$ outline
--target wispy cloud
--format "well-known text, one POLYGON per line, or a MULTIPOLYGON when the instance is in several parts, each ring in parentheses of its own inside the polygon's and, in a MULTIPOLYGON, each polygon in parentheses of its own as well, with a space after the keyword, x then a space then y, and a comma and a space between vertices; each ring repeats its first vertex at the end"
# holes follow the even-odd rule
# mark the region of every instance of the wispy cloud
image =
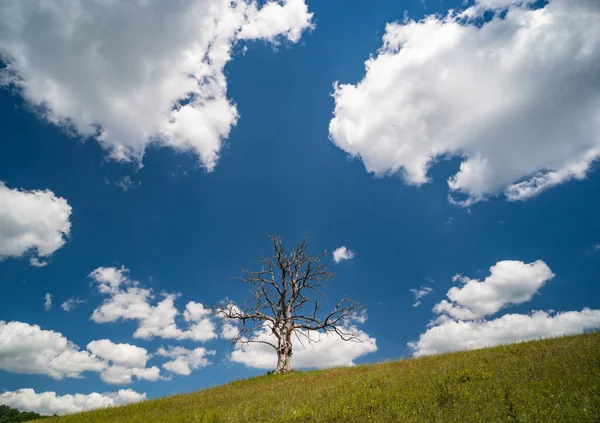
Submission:
POLYGON ((424 286, 419 287, 421 288, 416 288, 410 289, 410 293, 411 291, 415 297, 415 303, 411 306, 413 307, 417 307, 422 304, 421 303, 420 299, 430 294, 433 290, 432 288, 424 286))
POLYGON ((60 307, 65 311, 70 311, 76 307, 78 305, 87 303, 87 300, 75 297, 71 297, 62 303, 60 307))
POLYGON ((40 260, 36 257, 31 257, 30 260, 30 264, 35 267, 43 267, 47 266, 49 262, 40 260))
POLYGON ((46 293, 44 297, 45 301, 44 302, 44 309, 45 311, 49 311, 51 309, 52 305, 52 296, 50 293, 46 293))
POLYGON ((132 189, 137 189, 140 185, 139 181, 134 181, 128 174, 121 179, 114 183, 124 191, 126 192, 132 189))

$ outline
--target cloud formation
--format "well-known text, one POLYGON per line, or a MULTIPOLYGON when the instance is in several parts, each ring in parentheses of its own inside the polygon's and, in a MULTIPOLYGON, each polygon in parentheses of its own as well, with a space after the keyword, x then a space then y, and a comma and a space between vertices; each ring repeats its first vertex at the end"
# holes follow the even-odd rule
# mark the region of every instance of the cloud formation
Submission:
POLYGON ((87 349, 92 353, 103 359, 119 365, 134 367, 145 367, 149 357, 146 349, 128 344, 116 344, 109 340, 104 339, 90 342, 87 346, 87 349))
POLYGON ((97 357, 86 351, 80 351, 78 347, 60 333, 49 330, 43 330, 38 326, 16 321, 10 322, 0 321, 0 369, 17 373, 40 374, 45 374, 55 379, 72 378, 79 378, 85 371, 100 372, 105 368, 105 363, 97 357))
POLYGON ((112 365, 107 367, 100 375, 101 379, 106 383, 113 384, 132 384, 134 375, 139 380, 156 381, 161 379, 160 370, 156 365, 148 368, 138 367, 129 367, 118 365, 112 365))
POLYGON ((163 299, 153 305, 155 297, 151 289, 144 288, 136 281, 129 278, 129 270, 123 266, 121 268, 111 267, 107 268, 101 267, 94 270, 89 276, 98 287, 99 292, 109 297, 98 307, 94 311, 90 319, 97 323, 107 323, 122 320, 132 320, 137 322, 138 326, 133 335, 134 338, 149 339, 156 337, 167 339, 205 341, 216 338, 215 326, 210 316, 210 310, 199 303, 189 302, 186 306, 183 318, 187 324, 187 329, 180 329, 175 320, 180 313, 175 306, 176 294, 162 293, 163 299))
POLYGON ((49 263, 49 261, 40 260, 39 258, 35 257, 30 257, 30 265, 34 267, 44 267, 48 265, 49 263))
POLYGON ((71 224, 70 219, 72 209, 65 199, 57 196, 50 190, 35 190, 29 191, 9 188, 0 180, 0 261, 7 257, 19 257, 29 253, 35 255, 31 259, 31 265, 38 267, 44 267, 47 263, 38 259, 38 257, 45 258, 50 256, 65 244, 66 240, 70 233, 71 224))
POLYGON ((207 356, 215 355, 215 351, 209 351, 202 347, 199 347, 192 350, 181 347, 173 347, 171 346, 166 349, 162 347, 157 350, 156 355, 172 358, 172 360, 168 361, 162 365, 163 368, 174 373, 185 376, 190 375, 192 370, 205 367, 211 364, 207 356))
POLYGON ((312 16, 303 0, 260 1, 196 0, 117 2, 86 1, 82 2, 46 1, 44 5, 16 0, 5 0, 0 6, 0 56, 9 66, 0 72, 0 85, 15 87, 29 104, 47 121, 64 128, 66 132, 96 139, 115 160, 140 162, 147 147, 151 144, 167 146, 179 151, 192 151, 209 172, 215 167, 223 141, 238 120, 237 107, 227 96, 227 81, 223 68, 230 61, 238 40, 298 41, 303 31, 312 28, 312 16))
POLYGON ((585 308, 581 311, 573 311, 558 313, 536 311, 529 314, 507 314, 489 321, 483 320, 473 321, 447 320, 431 327, 419 337, 419 341, 408 343, 415 357, 445 352, 487 347, 529 340, 579 333, 588 330, 600 328, 600 310, 592 310, 585 308))
MULTIPOLYGON (((376 339, 371 337, 366 333, 349 324, 342 328, 346 333, 355 333, 362 342, 344 341, 337 334, 302 331, 300 337, 292 336, 293 352, 292 366, 297 369, 306 368, 322 368, 348 366, 354 366, 354 360, 369 353, 377 351, 376 339), (314 341, 309 344, 308 335, 314 341)), ((261 343, 250 343, 238 342, 230 356, 232 362, 240 363, 252 368, 269 369, 275 369, 277 362, 276 352, 271 346, 261 343)), ((252 339, 270 342, 276 344, 275 336, 266 328, 257 331, 252 339)))
POLYGON ((433 290, 432 288, 424 286, 419 287, 421 288, 416 288, 410 289, 410 292, 412 292, 415 298, 415 303, 411 306, 417 308, 421 303, 420 299, 430 294, 433 290))
POLYGON ((18 389, 20 390, 0 393, 0 404, 4 404, 22 411, 29 411, 36 412, 43 415, 52 415, 56 413, 60 415, 80 412, 95 409, 128 404, 142 401, 146 399, 146 393, 140 394, 130 389, 122 390, 115 392, 83 394, 65 395, 58 395, 54 391, 37 393, 32 389, 18 389))
POLYGON ((108 340, 99 340, 90 342, 87 346, 87 350, 82 350, 58 331, 43 330, 38 326, 16 321, 10 322, 0 321, 0 369, 12 372, 30 374, 44 374, 59 380, 65 378, 82 378, 85 372, 98 372, 104 382, 117 384, 132 383, 132 376, 149 381, 157 381, 160 377, 160 369, 155 366, 147 368, 146 363, 149 357, 146 349, 128 344, 116 344, 108 340))
POLYGON ((521 261, 500 261, 490 268, 490 275, 481 281, 457 275, 453 278, 453 282, 460 281, 463 285, 459 287, 453 287, 446 293, 448 300, 444 300, 434 307, 434 311, 439 314, 444 313, 451 317, 462 320, 468 320, 480 318, 494 314, 507 306, 521 304, 530 300, 544 284, 555 276, 548 266, 541 259, 528 264, 521 261))
POLYGON ((87 303, 87 300, 75 297, 71 297, 63 302, 61 305, 61 309, 62 309, 67 312, 71 311, 73 309, 78 305, 87 303))
POLYGON ((338 263, 344 260, 350 260, 354 258, 355 254, 354 252, 348 249, 344 246, 341 246, 333 251, 333 259, 335 263, 338 263))
POLYGON ((445 16, 429 16, 421 21, 406 20, 388 24, 383 37, 383 45, 375 55, 366 61, 364 78, 357 84, 335 84, 335 111, 329 127, 331 140, 351 156, 360 158, 368 171, 380 176, 400 173, 407 184, 419 186, 430 181, 429 168, 443 157, 461 157, 460 170, 448 180, 450 202, 466 206, 503 192, 509 200, 522 200, 532 197, 549 188, 573 179, 584 179, 600 153, 600 76, 597 64, 600 60, 600 2, 587 0, 550 0, 543 8, 531 10, 532 1, 503 1, 475 0, 474 4, 461 13, 450 12, 445 16), (482 24, 485 12, 494 17, 482 24))
POLYGON ((407 343, 415 357, 445 352, 475 348, 481 348, 516 342, 578 333, 587 330, 600 328, 600 310, 585 308, 581 311, 570 311, 556 313, 552 311, 533 311, 528 314, 506 314, 491 320, 486 318, 511 305, 522 304, 531 300, 541 287, 555 276, 547 265, 540 260, 528 264, 518 261, 500 261, 490 268, 490 275, 481 282, 461 275, 456 275, 452 278, 453 282, 462 282, 462 287, 452 287, 447 293, 448 300, 443 300, 432 309, 439 316, 428 325, 428 329, 415 341, 407 343))
POLYGON ((52 305, 52 296, 50 293, 46 293, 44 297, 44 311, 48 311, 51 309, 52 305))

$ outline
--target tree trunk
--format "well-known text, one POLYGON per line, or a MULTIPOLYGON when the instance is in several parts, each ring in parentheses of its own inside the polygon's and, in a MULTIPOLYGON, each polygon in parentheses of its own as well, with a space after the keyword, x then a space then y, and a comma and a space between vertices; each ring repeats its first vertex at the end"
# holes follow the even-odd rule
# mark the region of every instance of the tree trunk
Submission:
POLYGON ((287 372, 291 370, 292 346, 289 336, 282 336, 279 345, 277 349, 277 353, 278 357, 277 368, 272 372, 275 374, 283 373, 287 372))

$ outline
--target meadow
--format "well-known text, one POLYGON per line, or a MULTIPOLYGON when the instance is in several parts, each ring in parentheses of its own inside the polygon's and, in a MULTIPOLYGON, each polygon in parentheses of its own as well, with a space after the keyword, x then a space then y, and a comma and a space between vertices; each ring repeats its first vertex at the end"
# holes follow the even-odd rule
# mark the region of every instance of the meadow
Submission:
POLYGON ((46 423, 104 423, 203 422, 209 423, 232 422, 345 422, 445 422, 553 422, 600 423, 600 332, 580 335, 418 358, 326 370, 293 372, 281 375, 269 375, 233 382, 226 385, 197 392, 156 399, 130 405, 46 419, 46 423))

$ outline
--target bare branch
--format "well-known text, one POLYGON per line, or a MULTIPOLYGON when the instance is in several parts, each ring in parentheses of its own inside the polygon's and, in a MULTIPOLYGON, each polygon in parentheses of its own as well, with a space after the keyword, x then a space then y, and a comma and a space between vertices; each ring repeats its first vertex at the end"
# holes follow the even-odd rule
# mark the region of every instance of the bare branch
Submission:
POLYGON ((251 343, 260 343, 268 345, 274 348, 275 349, 277 349, 277 346, 267 341, 261 340, 247 339, 243 339, 245 340, 241 340, 238 342, 242 345, 247 345, 251 343))
POLYGON ((281 237, 268 235, 272 243, 272 257, 263 256, 260 262, 260 270, 256 271, 241 269, 244 275, 238 279, 248 285, 251 297, 244 301, 239 308, 229 303, 223 303, 215 308, 215 313, 225 321, 237 321, 238 335, 230 341, 244 345, 250 343, 263 343, 271 346, 277 350, 279 363, 276 372, 290 370, 289 364, 292 354, 292 334, 304 346, 300 338, 304 337, 309 344, 319 341, 312 338, 311 334, 322 332, 338 335, 342 339, 348 341, 361 341, 356 333, 352 333, 354 328, 349 322, 362 310, 362 305, 347 298, 340 300, 328 314, 321 314, 321 291, 335 275, 329 271, 327 263, 321 263, 321 259, 325 257, 325 253, 314 255, 308 254, 308 241, 304 237, 291 251, 286 251, 281 237), (265 330, 268 335, 273 335, 277 341, 277 345, 264 339, 257 339, 255 331, 265 330), (314 307, 309 306, 314 303, 314 307))

